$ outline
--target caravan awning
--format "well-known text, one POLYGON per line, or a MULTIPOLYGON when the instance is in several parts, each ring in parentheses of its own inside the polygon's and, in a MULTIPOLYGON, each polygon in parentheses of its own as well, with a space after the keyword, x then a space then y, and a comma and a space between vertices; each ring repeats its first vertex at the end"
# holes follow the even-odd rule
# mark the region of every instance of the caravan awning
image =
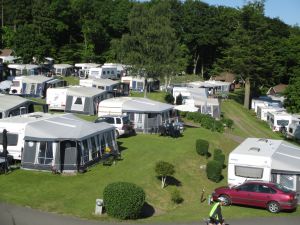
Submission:
POLYGON ((174 108, 173 105, 168 105, 170 104, 163 103, 156 101, 151 100, 146 98, 132 98, 129 100, 124 102, 123 105, 123 112, 131 112, 150 113, 161 113, 165 111, 171 110, 174 108))
POLYGON ((300 174, 300 148, 295 145, 289 143, 285 141, 282 141, 282 142, 277 150, 272 156, 272 163, 271 167, 273 173, 290 174, 300 174))
POLYGON ((76 140, 80 141, 96 134, 114 130, 113 126, 105 122, 101 123, 94 123, 85 121, 71 114, 64 114, 64 115, 43 120, 31 123, 26 126, 25 131, 25 135, 24 140, 35 141, 49 141, 72 140, 76 140))

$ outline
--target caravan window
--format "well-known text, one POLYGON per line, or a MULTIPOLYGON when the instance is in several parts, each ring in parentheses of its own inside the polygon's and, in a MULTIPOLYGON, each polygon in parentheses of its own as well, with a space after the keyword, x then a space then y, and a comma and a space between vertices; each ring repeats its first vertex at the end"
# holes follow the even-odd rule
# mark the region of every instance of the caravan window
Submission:
POLYGON ((261 179, 263 176, 263 168, 258 168, 242 166, 235 166, 235 175, 241 177, 250 178, 261 179))
POLYGON ((83 161, 84 163, 89 161, 89 155, 88 142, 89 141, 85 140, 81 143, 83 143, 83 152, 82 152, 83 154, 82 158, 83 156, 83 161))
POLYGON ((92 152, 92 158, 94 159, 98 156, 97 152, 98 154, 97 150, 97 146, 96 143, 97 143, 96 139, 97 137, 96 136, 91 138, 92 152))
POLYGON ((289 122, 288 120, 277 120, 277 125, 282 126, 288 126, 289 122))
MULTIPOLYGON (((18 142, 18 134, 9 133, 8 131, 7 136, 7 145, 10 146, 17 146, 18 142)), ((4 144, 3 143, 2 139, 3 135, 2 131, 0 134, 0 145, 4 144)))
POLYGON ((38 163, 43 165, 47 165, 52 163, 53 157, 53 155, 52 142, 40 142, 40 145, 38 157, 38 163))
POLYGON ((74 103, 74 104, 81 105, 82 105, 82 98, 81 97, 77 97, 77 98, 74 103))

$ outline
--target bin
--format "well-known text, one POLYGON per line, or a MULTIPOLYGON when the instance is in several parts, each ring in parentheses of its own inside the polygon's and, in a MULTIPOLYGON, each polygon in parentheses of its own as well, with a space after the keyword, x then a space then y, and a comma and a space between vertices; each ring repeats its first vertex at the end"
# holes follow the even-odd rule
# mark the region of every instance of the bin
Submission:
POLYGON ((103 199, 96 199, 95 214, 96 215, 102 215, 103 207, 103 199))

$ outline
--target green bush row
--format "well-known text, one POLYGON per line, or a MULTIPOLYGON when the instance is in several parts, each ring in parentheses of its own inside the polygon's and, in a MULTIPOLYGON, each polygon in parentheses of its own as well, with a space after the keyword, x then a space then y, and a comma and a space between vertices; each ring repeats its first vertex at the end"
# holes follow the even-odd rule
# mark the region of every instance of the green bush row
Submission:
POLYGON ((200 124, 203 128, 209 129, 213 131, 221 132, 221 134, 224 130, 224 126, 222 122, 220 121, 215 120, 214 118, 209 115, 205 114, 202 114, 198 112, 185 112, 187 113, 182 113, 180 114, 181 116, 200 124))

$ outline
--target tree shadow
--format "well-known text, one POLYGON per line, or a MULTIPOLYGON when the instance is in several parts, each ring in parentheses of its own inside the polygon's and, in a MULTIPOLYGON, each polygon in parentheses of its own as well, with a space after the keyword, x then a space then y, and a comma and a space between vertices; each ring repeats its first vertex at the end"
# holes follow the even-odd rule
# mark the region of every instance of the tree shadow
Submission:
POLYGON ((142 208, 141 213, 141 218, 148 218, 154 215, 155 211, 154 207, 149 204, 146 202, 145 202, 142 208))
MULTIPOLYGON (((168 186, 175 186, 179 187, 183 185, 182 184, 181 181, 177 180, 175 177, 171 176, 167 176, 166 178, 166 182, 165 185, 168 186)), ((161 180, 162 177, 161 176, 157 176, 157 179, 161 180)))
POLYGON ((243 104, 244 100, 244 91, 240 90, 235 91, 234 93, 230 93, 229 95, 229 99, 231 99, 235 101, 240 104, 243 104))

